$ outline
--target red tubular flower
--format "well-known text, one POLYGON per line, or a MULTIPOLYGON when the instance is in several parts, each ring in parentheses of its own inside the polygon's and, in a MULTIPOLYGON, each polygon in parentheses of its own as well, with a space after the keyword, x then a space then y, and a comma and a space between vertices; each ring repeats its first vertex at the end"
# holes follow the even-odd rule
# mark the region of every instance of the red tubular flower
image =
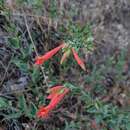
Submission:
POLYGON ((47 99, 52 99, 56 96, 62 95, 64 97, 69 91, 69 89, 62 86, 58 86, 54 87, 49 90, 50 92, 50 93, 47 97, 47 99))
POLYGON ((69 89, 67 88, 63 88, 62 91, 61 89, 59 93, 58 91, 58 93, 54 95, 53 93, 52 97, 53 96, 49 105, 51 110, 55 108, 58 104, 64 97, 69 91, 69 89))
POLYGON ((56 94, 60 93, 61 90, 63 90, 63 86, 56 86, 51 88, 47 91, 50 93, 47 97, 47 99, 52 99, 56 94))
POLYGON ((65 52, 64 53, 61 59, 60 64, 64 64, 63 63, 70 54, 70 49, 65 52))
POLYGON ((86 71, 85 64, 84 63, 78 55, 74 48, 72 48, 72 52, 74 56, 75 59, 81 68, 85 71, 86 71))
POLYGON ((46 98, 51 100, 48 106, 44 107, 42 107, 38 110, 37 115, 37 117, 42 118, 46 118, 48 116, 49 112, 53 110, 64 97, 69 91, 69 89, 62 86, 56 86, 50 89, 49 90, 50 93, 48 97, 46 98))
POLYGON ((48 105, 47 107, 43 106, 40 108, 39 108, 38 112, 36 114, 38 118, 47 118, 49 114, 49 110, 50 112, 48 105))
POLYGON ((36 59, 36 60, 35 64, 40 65, 42 64, 49 59, 54 55, 62 48, 64 47, 64 44, 62 44, 57 47, 51 50, 42 56, 38 56, 36 59))

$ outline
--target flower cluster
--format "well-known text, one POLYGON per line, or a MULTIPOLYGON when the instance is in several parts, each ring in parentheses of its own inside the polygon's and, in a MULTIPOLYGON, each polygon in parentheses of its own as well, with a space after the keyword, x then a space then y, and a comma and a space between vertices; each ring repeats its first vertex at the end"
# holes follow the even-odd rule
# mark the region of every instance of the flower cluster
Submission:
POLYGON ((76 51, 73 47, 71 47, 64 43, 62 43, 62 44, 46 53, 42 56, 38 56, 36 59, 36 60, 35 64, 40 65, 44 63, 44 62, 48 60, 58 52, 59 50, 64 49, 65 50, 60 62, 61 64, 65 61, 68 56, 69 58, 70 53, 72 52, 73 55, 79 66, 85 71, 86 71, 85 65, 83 61, 78 55, 76 51))
MULTIPOLYGON (((74 58, 77 62, 80 67, 85 71, 86 71, 85 65, 84 63, 78 55, 75 49, 73 48, 75 47, 70 46, 65 43, 62 43, 62 44, 55 48, 49 51, 42 56, 38 56, 36 59, 35 63, 36 65, 40 65, 47 61, 48 60, 52 57, 59 51, 60 51, 62 48, 64 53, 61 59, 60 64, 62 64, 66 59, 67 58, 68 58, 71 53, 73 54, 74 58)), ((48 117, 48 115, 57 105, 64 97, 69 91, 69 89, 64 87, 65 86, 56 86, 48 90, 49 94, 50 93, 47 98, 47 99, 51 100, 50 101, 49 105, 40 107, 36 115, 40 118, 44 118, 48 117)))
POLYGON ((64 87, 65 86, 56 86, 52 88, 50 88, 48 92, 50 93, 47 97, 47 99, 51 100, 50 101, 49 105, 40 107, 40 108, 37 113, 37 117, 40 118, 44 118, 48 117, 48 115, 57 105, 64 97, 69 91, 69 89, 64 87))

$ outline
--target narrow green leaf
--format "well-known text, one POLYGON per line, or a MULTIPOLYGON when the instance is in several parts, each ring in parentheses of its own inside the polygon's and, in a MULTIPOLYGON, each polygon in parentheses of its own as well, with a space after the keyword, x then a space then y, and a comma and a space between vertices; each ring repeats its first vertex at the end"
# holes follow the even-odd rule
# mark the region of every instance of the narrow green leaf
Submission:
POLYGON ((34 118, 36 114, 37 110, 37 108, 35 104, 31 102, 30 107, 27 112, 28 113, 26 113, 29 118, 34 118))
POLYGON ((19 38, 17 37, 12 37, 14 38, 9 38, 10 45, 13 47, 18 49, 19 47, 20 49, 20 45, 19 38))
POLYGON ((18 113, 12 113, 8 115, 3 116, 7 119, 15 119, 19 118, 22 114, 21 112, 16 112, 18 113))
POLYGON ((26 112, 27 110, 27 106, 26 101, 24 95, 20 95, 22 96, 19 96, 18 106, 19 108, 22 112, 26 112))
POLYGON ((2 109, 7 108, 9 104, 7 99, 6 99, 2 97, 0 97, 0 109, 2 109))

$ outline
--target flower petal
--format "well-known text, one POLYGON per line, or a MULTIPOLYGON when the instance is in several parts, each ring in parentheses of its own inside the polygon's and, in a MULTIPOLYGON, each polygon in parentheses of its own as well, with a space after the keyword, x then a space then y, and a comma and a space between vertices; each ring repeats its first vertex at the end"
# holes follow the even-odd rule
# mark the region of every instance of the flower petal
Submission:
POLYGON ((69 89, 64 87, 64 86, 56 86, 51 88, 47 91, 50 93, 47 97, 47 99, 52 99, 55 95, 62 94, 63 91, 64 93, 64 90, 69 89))
POLYGON ((72 48, 72 51, 75 59, 81 68, 85 71, 86 71, 85 64, 84 63, 78 55, 74 48, 72 48))
POLYGON ((38 111, 36 114, 38 118, 47 118, 50 110, 49 110, 48 106, 46 107, 42 106, 38 111))
POLYGON ((45 60, 44 57, 40 57, 39 55, 36 59, 36 60, 35 64, 40 65, 43 63, 44 63, 45 60))
POLYGON ((70 53, 70 49, 65 52, 64 53, 61 59, 60 64, 64 64, 62 63, 67 59, 65 58, 69 57, 70 53))
POLYGON ((49 105, 50 109, 54 109, 60 102, 69 91, 69 89, 67 88, 63 90, 65 91, 64 92, 60 94, 56 94, 51 100, 50 104, 49 105))
POLYGON ((49 59, 54 55, 62 48, 64 47, 64 44, 62 44, 57 47, 44 54, 43 56, 38 56, 36 59, 36 60, 35 64, 40 65, 42 64, 49 59))

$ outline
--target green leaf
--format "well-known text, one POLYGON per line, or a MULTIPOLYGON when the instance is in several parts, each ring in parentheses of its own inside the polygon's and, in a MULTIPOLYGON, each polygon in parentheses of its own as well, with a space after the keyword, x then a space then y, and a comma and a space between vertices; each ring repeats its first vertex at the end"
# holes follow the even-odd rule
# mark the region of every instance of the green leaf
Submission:
POLYGON ((4 4, 4 0, 0 0, 0 8, 2 8, 4 4))
POLYGON ((35 83, 39 80, 40 74, 39 68, 35 68, 34 66, 33 71, 31 74, 32 81, 35 83))
POLYGON ((26 73, 28 72, 28 64, 20 61, 20 60, 16 58, 17 59, 13 59, 12 62, 22 71, 26 73))
POLYGON ((20 95, 22 96, 19 96, 18 102, 18 106, 19 108, 22 112, 26 112, 27 110, 27 106, 26 101, 24 95, 20 95))
POLYGON ((18 113, 12 113, 8 115, 3 116, 7 119, 15 119, 19 118, 22 114, 21 112, 16 112, 18 113))
POLYGON ((20 49, 20 42, 18 37, 12 37, 14 38, 9 38, 10 45, 13 47, 18 49, 19 47, 20 49))
POLYGON ((130 130, 130 121, 126 126, 127 130, 130 130))
POLYGON ((7 108, 9 104, 8 100, 2 97, 0 97, 0 109, 2 109, 7 108))
POLYGON ((45 104, 45 97, 41 94, 39 94, 39 100, 38 101, 39 105, 41 105, 45 104))
POLYGON ((30 107, 28 111, 27 113, 26 111, 27 116, 30 118, 34 118, 36 114, 37 110, 37 109, 36 105, 31 102, 30 107))

